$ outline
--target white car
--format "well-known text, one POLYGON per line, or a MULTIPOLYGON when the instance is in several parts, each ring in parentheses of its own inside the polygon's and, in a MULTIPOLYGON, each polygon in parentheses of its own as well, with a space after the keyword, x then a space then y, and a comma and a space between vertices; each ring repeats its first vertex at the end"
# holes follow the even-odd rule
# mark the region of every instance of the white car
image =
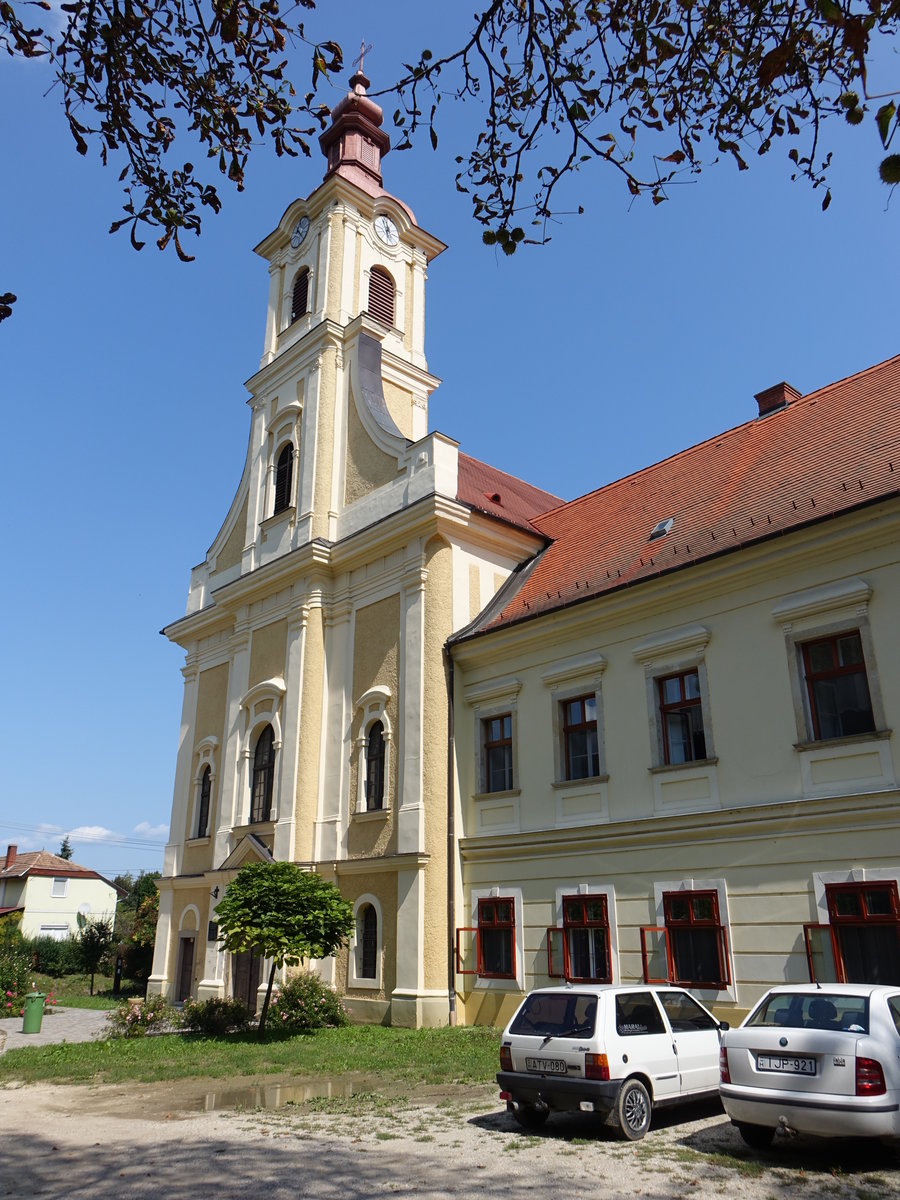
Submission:
POLYGON ((649 1128, 652 1108, 717 1094, 721 1024, 685 990, 672 986, 572 984, 530 992, 502 1034, 498 1083, 509 1110, 526 1129, 540 1126, 552 1111, 592 1111, 611 1122, 629 1141, 642 1138, 649 1128))
POLYGON ((770 1145, 776 1132, 845 1137, 900 1138, 900 987, 854 984, 780 986, 770 991, 739 1027, 725 1033, 721 1053, 720 1092, 724 1108, 747 1143, 757 1149, 770 1145))

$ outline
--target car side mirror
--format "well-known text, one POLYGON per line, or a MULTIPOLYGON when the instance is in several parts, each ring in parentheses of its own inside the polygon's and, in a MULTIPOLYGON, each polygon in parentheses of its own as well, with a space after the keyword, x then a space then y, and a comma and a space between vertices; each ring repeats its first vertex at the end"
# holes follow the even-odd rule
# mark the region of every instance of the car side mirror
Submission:
POLYGON ((730 1028, 730 1023, 727 1021, 720 1021, 718 1027, 720 1031, 728 1031, 730 1028))

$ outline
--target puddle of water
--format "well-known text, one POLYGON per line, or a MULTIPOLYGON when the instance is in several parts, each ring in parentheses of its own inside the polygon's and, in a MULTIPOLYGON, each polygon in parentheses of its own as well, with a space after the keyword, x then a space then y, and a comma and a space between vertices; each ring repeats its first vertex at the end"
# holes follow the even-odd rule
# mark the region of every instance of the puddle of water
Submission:
POLYGON ((194 1108, 200 1111, 210 1111, 239 1108, 253 1108, 276 1109, 290 1103, 302 1103, 311 1099, 322 1097, 346 1098, 359 1093, 370 1093, 376 1089, 378 1083, 373 1077, 350 1080, 328 1080, 320 1079, 282 1084, 276 1083, 211 1091, 200 1097, 194 1108))

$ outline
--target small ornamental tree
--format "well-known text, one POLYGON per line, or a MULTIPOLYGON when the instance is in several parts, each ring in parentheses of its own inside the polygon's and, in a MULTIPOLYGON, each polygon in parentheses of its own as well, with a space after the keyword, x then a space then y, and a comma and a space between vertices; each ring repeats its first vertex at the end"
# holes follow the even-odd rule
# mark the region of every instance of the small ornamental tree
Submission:
POLYGON ((94 975, 104 958, 108 956, 113 946, 114 938, 112 922, 107 919, 89 919, 79 913, 77 919, 79 928, 76 937, 83 970, 90 974, 90 994, 93 995, 94 975))
POLYGON ((68 835, 65 835, 62 840, 57 856, 69 862, 73 857, 73 849, 68 835))
POLYGON ((304 958, 326 958, 346 942, 353 928, 352 908, 333 884, 291 862, 251 863, 241 869, 229 885, 216 910, 220 941, 225 949, 234 954, 251 951, 271 960, 271 968, 259 1025, 259 1037, 263 1040, 276 969, 304 958))

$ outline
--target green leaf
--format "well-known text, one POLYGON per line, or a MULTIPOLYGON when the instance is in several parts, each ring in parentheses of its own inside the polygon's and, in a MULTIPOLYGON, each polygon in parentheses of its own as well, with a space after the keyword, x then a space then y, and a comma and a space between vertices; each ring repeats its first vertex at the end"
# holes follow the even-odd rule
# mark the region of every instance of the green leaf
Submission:
POLYGON ((889 139, 891 122, 892 122, 897 111, 893 101, 890 101, 878 110, 876 117, 880 135, 883 146, 887 146, 889 139))

